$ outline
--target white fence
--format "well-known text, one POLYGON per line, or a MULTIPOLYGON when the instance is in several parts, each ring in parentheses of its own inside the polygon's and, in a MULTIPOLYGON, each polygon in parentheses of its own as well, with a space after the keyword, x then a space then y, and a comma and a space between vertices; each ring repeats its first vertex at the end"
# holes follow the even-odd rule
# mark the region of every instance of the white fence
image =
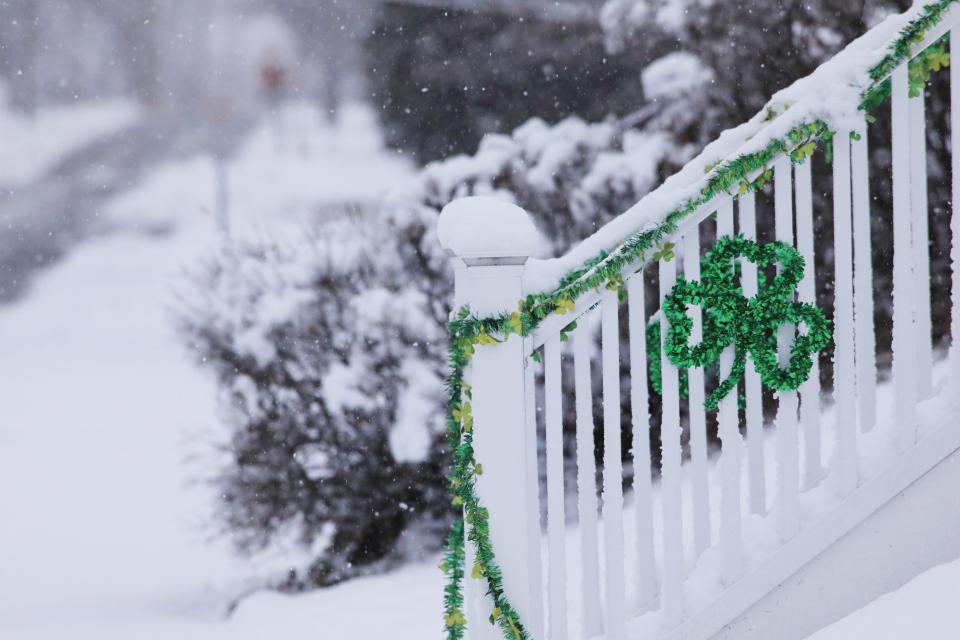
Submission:
MULTIPOLYGON (((549 318, 529 337, 512 336, 502 344, 478 347, 469 375, 472 388, 476 456, 486 470, 476 486, 489 511, 491 535, 509 595, 533 639, 709 637, 941 459, 936 453, 924 452, 918 434, 917 404, 934 395, 936 355, 932 344, 926 134, 928 127, 951 133, 954 155, 960 144, 960 63, 950 68, 952 107, 950 122, 926 122, 923 96, 910 98, 907 62, 892 73, 893 289, 893 376, 884 390, 895 402, 878 399, 871 236, 870 154, 866 119, 853 131, 838 131, 833 141, 832 184, 814 185, 811 166, 820 156, 795 164, 785 155, 774 163, 773 212, 759 206, 756 193, 720 197, 699 209, 671 239, 678 257, 634 266, 625 273, 626 305, 613 290, 583 295, 573 313, 549 318), (778 394, 775 418, 765 426, 760 378, 749 362, 742 385, 742 411, 735 392, 722 400, 715 421, 721 447, 712 452, 708 430, 715 420, 704 411, 705 378, 703 369, 690 368, 688 399, 681 398, 680 371, 663 356, 661 412, 651 422, 646 345, 652 306, 645 298, 644 277, 659 283, 660 302, 672 289, 680 272, 687 280, 699 280, 701 258, 716 237, 737 233, 756 238, 758 217, 772 216, 777 239, 796 247, 808 264, 797 300, 815 304, 814 255, 833 252, 834 337, 833 396, 823 395, 817 366, 800 389, 778 394), (894 436, 906 471, 889 481, 861 486, 860 444, 881 428, 894 436), (831 192, 833 231, 825 247, 814 233, 813 188, 831 192), (602 478, 597 482, 593 380, 598 376, 602 387, 602 478), (563 406, 575 407, 575 450, 565 448, 563 406), (621 378, 621 323, 629 327, 629 377, 621 378), (650 426, 659 423, 660 474, 653 472, 650 426), (632 415, 632 440, 624 457, 621 411, 632 415), (540 474, 546 477, 546 537, 541 537, 540 474), (574 393, 565 397, 563 379, 572 373, 574 393), (574 318, 579 322, 568 342, 563 330, 574 318)), ((461 254, 457 255, 457 299, 481 316, 515 308, 523 293, 525 250, 461 254)), ((501 631, 485 623, 490 611, 482 581, 467 580, 467 614, 472 638, 499 638, 501 631)), ((960 216, 953 212, 953 336, 960 336, 960 216)), ((960 14, 952 10, 915 50, 915 55, 953 28, 960 14)), ((744 261, 741 281, 746 297, 757 293, 757 268, 744 261)), ((960 395, 960 349, 952 351, 953 395, 960 395)), ((780 331, 781 365, 788 356, 794 327, 780 331)), ((731 371, 734 355, 731 345, 720 359, 720 377, 731 371)), ((953 191, 960 198, 960 168, 953 162, 953 191)), ((696 310, 693 343, 700 339, 704 323, 696 310)), ((666 339, 668 323, 661 312, 661 341, 666 339)))

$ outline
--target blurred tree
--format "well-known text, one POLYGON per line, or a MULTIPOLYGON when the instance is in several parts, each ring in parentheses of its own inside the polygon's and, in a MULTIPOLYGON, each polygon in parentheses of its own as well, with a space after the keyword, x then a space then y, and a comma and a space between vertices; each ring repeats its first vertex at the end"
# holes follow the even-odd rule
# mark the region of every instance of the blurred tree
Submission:
POLYGON ((104 2, 113 4, 112 11, 115 18, 114 31, 118 47, 118 56, 125 68, 128 81, 133 93, 145 106, 158 106, 161 98, 159 48, 161 35, 158 31, 158 5, 156 0, 105 0, 104 2))
POLYGON ((346 95, 350 71, 359 71, 356 42, 365 30, 373 4, 373 0, 329 0, 323 3, 312 0, 282 0, 273 6, 286 18, 299 39, 302 71, 297 91, 306 97, 316 101, 329 121, 335 121, 346 95))
POLYGON ((570 114, 596 120, 611 114, 626 114, 644 102, 639 72, 645 59, 642 50, 609 55, 604 49, 602 32, 593 20, 551 20, 546 12, 533 17, 504 12, 456 10, 386 1, 378 10, 375 27, 366 42, 368 74, 372 97, 380 113, 389 146, 409 152, 421 163, 474 149, 484 134, 511 130, 533 116, 555 122, 570 114))
POLYGON ((649 48, 647 33, 653 24, 674 39, 678 49, 694 54, 703 66, 710 69, 714 80, 695 95, 687 96, 688 108, 697 111, 700 124, 695 140, 700 146, 710 142, 723 130, 746 120, 762 109, 773 93, 810 73, 822 62, 869 28, 882 16, 910 5, 907 0, 861 0, 839 3, 828 0, 764 0, 760 2, 717 3, 710 0, 607 0, 601 19, 612 51, 631 50, 638 47, 649 48))

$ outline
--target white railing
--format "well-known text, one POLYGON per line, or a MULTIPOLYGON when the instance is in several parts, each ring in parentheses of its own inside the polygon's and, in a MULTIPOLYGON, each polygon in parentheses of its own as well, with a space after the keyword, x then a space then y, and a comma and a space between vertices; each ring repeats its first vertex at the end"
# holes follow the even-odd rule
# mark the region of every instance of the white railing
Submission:
MULTIPOLYGON (((953 211, 952 364, 946 377, 937 370, 932 338, 926 155, 926 128, 951 132, 953 154, 953 193, 960 198, 960 63, 950 69, 951 122, 925 122, 924 96, 909 98, 907 62, 892 73, 893 285, 893 374, 885 402, 877 391, 867 122, 835 133, 832 186, 832 204, 833 238, 814 237, 813 164, 820 156, 795 165, 785 155, 774 162, 773 211, 758 210, 757 193, 719 197, 694 213, 669 240, 676 243, 677 259, 635 264, 625 271, 626 305, 622 308, 616 291, 599 291, 577 299, 573 313, 546 319, 530 337, 512 336, 501 344, 478 347, 468 374, 472 388, 476 456, 486 469, 476 488, 489 511, 492 541, 504 576, 504 585, 532 638, 708 638, 813 558, 950 452, 924 450, 918 430, 917 403, 933 395, 937 378, 950 378, 945 394, 960 395, 960 215, 953 211), (661 304, 681 273, 687 280, 699 280, 700 259, 716 237, 738 233, 756 239, 758 218, 772 217, 776 238, 797 248, 808 265, 797 293, 798 301, 816 304, 814 254, 834 253, 834 345, 832 402, 823 402, 818 367, 797 391, 779 393, 773 422, 765 425, 760 377, 749 362, 741 388, 745 405, 742 415, 735 392, 722 400, 716 417, 720 451, 710 453, 703 370, 689 369, 689 398, 681 398, 679 370, 663 356, 659 422, 660 472, 656 480, 651 452, 646 336, 653 309, 645 298, 644 276, 658 282, 661 304), (888 467, 901 469, 891 481, 864 483, 885 471, 861 469, 858 447, 887 439, 897 442, 888 467), (593 381, 598 375, 602 389, 602 476, 598 492, 593 381), (745 543, 748 518, 751 536, 764 527, 775 533, 775 550, 758 551, 745 543), (627 406, 633 419, 629 455, 624 457, 621 413, 627 406), (621 378, 621 320, 627 321, 629 375, 621 378), (546 537, 541 537, 540 469, 546 477, 546 537), (564 397, 563 376, 573 374, 573 397, 564 397), (576 423, 564 425, 564 404, 573 405, 576 423), (833 508, 817 510, 826 491, 835 496, 833 508), (577 319, 569 344, 560 329, 577 319), (567 484, 571 467, 576 466, 575 487, 567 484), (621 403, 623 384, 630 384, 627 403, 621 403), (575 439, 565 440, 564 428, 575 429, 575 439), (624 477, 631 488, 624 499, 624 477), (575 519, 566 511, 576 504, 575 519)), ((524 264, 531 250, 510 242, 512 250, 475 252, 454 245, 457 301, 481 316, 515 308, 524 293, 524 264)), ((500 630, 485 623, 491 609, 481 581, 467 580, 467 612, 472 639, 500 638, 500 630)), ((455 203, 444 215, 473 216, 481 229, 485 213, 508 206, 491 199, 458 211, 455 203)), ((917 54, 953 28, 960 14, 954 9, 913 53, 917 54)), ((741 284, 747 297, 757 293, 757 267, 744 261, 741 284)), ((784 327, 779 337, 781 364, 787 358, 795 327, 784 327)), ((734 354, 732 345, 720 359, 721 380, 731 370, 734 354)), ((950 433, 941 448, 960 447, 960 438, 950 433)), ((693 342, 701 337, 702 319, 696 310, 693 342)), ((661 312, 660 340, 666 340, 668 322, 661 312)))

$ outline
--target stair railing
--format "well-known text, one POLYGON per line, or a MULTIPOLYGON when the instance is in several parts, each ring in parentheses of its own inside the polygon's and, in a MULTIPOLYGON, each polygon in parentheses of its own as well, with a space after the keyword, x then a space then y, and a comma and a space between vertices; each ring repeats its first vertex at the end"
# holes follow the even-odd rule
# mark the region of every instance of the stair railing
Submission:
MULTIPOLYGON (((832 125, 832 182, 815 187, 832 195, 832 238, 814 234, 813 162, 824 155, 786 148, 738 184, 697 205, 685 218, 674 220, 652 249, 620 269, 612 286, 586 290, 527 325, 476 347, 464 375, 471 391, 474 457, 484 467, 475 488, 489 515, 489 530, 505 590, 529 638, 707 638, 722 628, 940 460, 939 453, 919 450, 917 403, 934 395, 936 358, 931 335, 931 294, 930 275, 926 136, 928 128, 947 129, 947 123, 926 122, 923 92, 911 87, 910 62, 946 37, 955 47, 960 10, 944 2, 934 26, 912 41, 908 54, 874 81, 881 88, 888 77, 892 103, 893 269, 892 416, 878 415, 876 339, 867 115, 843 126, 832 125), (807 264, 795 300, 816 305, 815 254, 833 253, 833 402, 824 402, 818 364, 799 389, 777 393, 775 419, 765 426, 761 378, 749 361, 739 391, 721 399, 715 418, 704 408, 707 381, 703 369, 689 368, 683 388, 680 370, 666 357, 660 357, 660 413, 650 421, 648 333, 658 325, 662 351, 671 325, 647 296, 645 281, 656 282, 661 306, 681 275, 688 281, 701 279, 701 261, 715 239, 736 234, 757 239, 758 195, 771 191, 776 239, 797 249, 807 264), (863 484, 857 446, 878 427, 888 430, 911 469, 896 482, 863 484), (709 604, 690 603, 689 582, 709 554, 722 587, 709 604), (768 522, 780 541, 773 555, 758 559, 744 543, 747 518, 768 522), (832 518, 805 519, 805 498, 825 481, 840 502, 832 518), (599 376, 603 435, 600 488, 597 484, 594 376, 599 376), (626 457, 621 411, 628 407, 633 427, 626 457), (721 448, 711 453, 708 429, 715 422, 721 448), (564 425, 564 404, 573 403, 576 424, 564 425), (573 397, 564 395, 563 378, 573 372, 573 397), (622 350, 620 322, 627 322, 630 342, 622 350), (540 505, 541 469, 546 479, 546 509, 540 505), (659 476, 656 472, 650 442, 660 447, 659 476), (568 466, 576 469, 576 487, 568 487, 568 466), (574 448, 564 439, 564 428, 575 430, 574 448), (541 510, 546 512, 546 537, 541 536, 541 510), (576 518, 566 512, 575 493, 576 518), (625 352, 628 376, 621 376, 625 352), (625 502, 624 477, 631 489, 625 502)), ((489 197, 453 202, 442 214, 441 226, 485 229, 491 219, 516 221, 510 232, 479 243, 467 233, 444 238, 456 271, 456 305, 481 318, 511 312, 528 294, 531 221, 521 209, 489 197)), ((466 615, 472 640, 502 638, 487 582, 466 576, 466 615)), ((948 377, 954 397, 960 395, 960 217, 956 208, 951 218, 953 282, 951 305, 953 345, 948 377)), ((960 66, 950 66, 953 193, 960 198, 960 66)), ((742 260, 740 279, 745 297, 757 294, 758 267, 742 260)), ((796 326, 781 327, 778 345, 781 366, 787 363, 796 326)), ((721 353, 719 378, 727 376, 734 364, 733 344, 721 353)), ((691 344, 702 339, 705 321, 694 306, 691 344)), ((604 264, 602 260, 577 275, 583 281, 604 264)), ((465 566, 474 566, 470 543, 465 566)), ((949 447, 960 446, 960 439, 951 434, 949 447)))

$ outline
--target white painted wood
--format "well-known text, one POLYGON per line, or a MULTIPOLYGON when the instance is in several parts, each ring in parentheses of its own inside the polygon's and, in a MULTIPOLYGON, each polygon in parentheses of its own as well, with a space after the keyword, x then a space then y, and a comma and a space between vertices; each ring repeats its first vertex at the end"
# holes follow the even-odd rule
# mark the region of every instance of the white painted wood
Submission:
POLYGON ((563 441, 560 334, 547 341, 544 347, 546 445, 548 556, 548 594, 549 638, 567 639, 567 616, 568 610, 566 564, 566 521, 565 514, 563 441))
MULTIPOLYGON (((795 168, 796 186, 796 213, 797 247, 805 261, 804 275, 798 287, 798 301, 816 306, 814 239, 812 185, 812 162, 809 158, 795 168)), ((821 460, 821 427, 820 420, 821 408, 820 397, 821 393, 820 380, 819 359, 814 357, 810 376, 799 389, 801 401, 800 412, 804 445, 804 488, 810 488, 819 483, 824 473, 821 460)))
MULTIPOLYGON (((681 475, 681 442, 682 432, 680 423, 678 370, 664 354, 662 361, 661 483, 663 512, 663 582, 661 592, 661 606, 665 629, 673 628, 683 620, 685 607, 683 590, 684 554, 683 537, 681 475)), ((676 282, 676 260, 659 262, 660 276, 660 307, 676 282)), ((661 351, 665 341, 669 324, 661 313, 661 351)))
MULTIPOLYGON (((952 338, 951 361, 952 379, 955 401, 960 406, 960 206, 954 204, 952 207, 951 228, 952 302, 951 309, 951 332, 952 338)), ((955 64, 950 66, 951 102, 951 115, 952 185, 952 202, 960 204, 960 64, 955 64)), ((960 51, 960 34, 951 31, 950 52, 960 51)))
POLYGON ((717 237, 721 237, 734 235, 733 204, 733 200, 728 198, 723 200, 718 204, 717 215, 717 237))
POLYGON ((859 139, 851 142, 853 199, 854 291, 855 357, 859 424, 863 432, 871 431, 876 422, 876 356, 874 314, 872 255, 868 141, 868 129, 865 121, 858 131, 859 139))
POLYGON ((843 497, 855 489, 859 478, 857 452, 856 404, 853 298, 851 167, 849 130, 841 130, 835 135, 833 143, 834 149, 833 171, 834 181, 834 221, 835 305, 833 324, 835 348, 834 361, 834 396, 836 404, 837 419, 835 449, 832 467, 835 491, 843 497))
POLYGON ((922 93, 919 97, 908 98, 910 173, 911 214, 914 290, 913 294, 914 324, 916 333, 915 342, 915 377, 917 385, 917 400, 923 400, 932 394, 932 364, 933 360, 932 345, 930 284, 927 175, 925 99, 922 93))
MULTIPOLYGON (((766 493, 765 460, 763 442, 763 414, 761 381, 752 361, 748 360, 745 373, 745 385, 748 479, 750 512, 761 515, 766 513, 766 493)), ((756 209, 755 194, 751 192, 740 197, 739 202, 739 230, 745 237, 756 240, 756 209)), ((756 296, 758 289, 758 271, 756 265, 748 261, 742 261, 742 285, 744 293, 747 297, 756 296)))
MULTIPOLYGON (((529 502, 529 491, 517 491, 528 482, 528 464, 537 451, 528 449, 524 360, 524 342, 519 336, 512 336, 503 343, 477 346, 471 369, 475 456, 486 472, 477 479, 477 494, 490 513, 491 542, 496 549, 505 587, 523 620, 539 617, 535 592, 541 588, 540 575, 531 574, 531 555, 540 553, 539 542, 533 547, 532 527, 539 533, 538 505, 529 502)), ((468 266, 467 275, 471 308, 482 314, 490 314, 522 296, 522 266, 468 266)), ((474 626, 474 637, 480 640, 499 640, 496 629, 484 622, 493 606, 480 581, 468 580, 467 596, 473 602, 467 609, 483 611, 482 623, 474 626)))
MULTIPOLYGON (((527 431, 529 398, 527 391, 525 366, 528 342, 514 334, 500 344, 478 346, 466 375, 471 383, 474 424, 474 450, 476 459, 484 468, 484 473, 476 479, 476 492, 489 512, 490 535, 502 572, 503 584, 522 620, 534 621, 531 629, 543 629, 535 622, 543 618, 539 606, 542 581, 534 555, 540 555, 540 523, 538 502, 530 498, 530 468, 537 460, 535 441, 527 431)), ((474 313, 490 316, 514 305, 523 295, 522 280, 527 257, 515 246, 497 258, 488 253, 481 264, 474 255, 458 255, 466 269, 455 266, 460 272, 455 285, 466 289, 455 294, 456 300, 468 300, 474 313)), ((465 583, 466 612, 471 616, 471 640, 500 640, 500 631, 486 622, 493 605, 482 581, 467 579, 465 583)), ((476 212, 482 223, 489 212, 476 212)), ((507 205, 514 214, 514 205, 507 205)))
MULTIPOLYGON (((740 433, 737 400, 738 389, 734 390, 721 401, 718 410, 718 427, 722 445, 720 462, 721 468, 721 521, 720 526, 721 580, 726 584, 731 584, 739 578, 743 570, 741 495, 742 437, 740 433)), ((717 213, 717 237, 734 235, 733 200, 727 199, 721 203, 717 213)), ((722 352, 720 362, 720 380, 727 378, 732 371, 736 349, 731 345, 722 352)))
MULTIPOLYGON (((782 540, 790 540, 799 530, 799 478, 798 407, 798 395, 796 390, 778 393, 778 408, 775 424, 778 435, 777 441, 778 513, 777 526, 782 540)), ((775 223, 777 240, 793 246, 792 168, 790 158, 783 156, 775 161, 774 169, 775 191, 775 223)), ((789 360, 789 351, 795 335, 795 326, 783 324, 778 331, 778 348, 780 365, 785 366, 789 360)))
MULTIPOLYGON (((711 546, 709 489, 708 476, 707 426, 704 404, 705 393, 704 384, 704 370, 699 367, 693 367, 688 370, 689 392, 689 437, 692 472, 691 476, 692 486, 694 545, 695 555, 698 555, 711 546)), ((699 226, 686 233, 683 239, 683 261, 684 277, 689 281, 700 280, 700 241, 699 226)), ((693 320, 691 343, 696 344, 702 341, 703 329, 702 311, 700 307, 692 307, 689 312, 693 320)))
MULTIPOLYGON (((598 304, 605 291, 592 289, 583 293, 575 302, 574 310, 568 315, 551 315, 544 319, 533 333, 533 348, 538 348, 543 345, 548 338, 568 324, 570 317, 578 317, 598 304)), ((680 237, 715 212, 717 204, 712 201, 699 207, 692 213, 677 223, 677 229, 673 236, 680 237)), ((646 264, 646 259, 642 258, 625 266, 621 272, 625 279, 631 274, 646 264)))
POLYGON ((455 281, 454 294, 454 310, 458 310, 463 306, 469 303, 469 297, 467 271, 467 267, 463 260, 458 257, 454 257, 450 260, 454 268, 454 277, 455 281))
POLYGON ((858 527, 869 517, 900 494, 930 470, 960 448, 960 432, 955 423, 947 422, 930 435, 898 457, 891 467, 875 478, 859 487, 836 508, 781 547, 777 554, 757 567, 728 589, 708 606, 666 636, 666 640, 699 640, 713 637, 755 603, 835 543, 858 527))
POLYGON ((898 445, 904 449, 916 442, 917 433, 916 420, 916 408, 917 386, 915 376, 915 344, 916 333, 913 326, 914 290, 912 244, 910 170, 910 138, 908 94, 908 74, 907 65, 901 65, 894 72, 892 80, 892 148, 893 180, 893 228, 894 240, 893 273, 893 367, 894 391, 898 400, 895 406, 898 445))
MULTIPOLYGON (((526 497, 533 510, 529 516, 532 520, 527 526, 527 544, 530 551, 528 568, 530 579, 530 598, 531 616, 526 625, 534 638, 545 637, 544 599, 542 555, 540 520, 540 482, 538 452, 538 436, 536 404, 535 362, 528 356, 525 360, 525 382, 524 395, 526 399, 525 428, 528 455, 526 461, 526 497)), ((532 353, 528 347, 524 347, 523 352, 527 354, 532 353)), ((466 566, 472 567, 472 563, 466 566)))
POLYGON ((623 517, 620 377, 619 362, 619 300, 616 292, 608 292, 601 301, 602 323, 602 372, 604 440, 603 495, 603 520, 605 565, 606 607, 604 622, 607 637, 611 640, 626 640, 625 617, 625 587, 623 517))
POLYGON ((647 371, 645 296, 642 270, 627 281, 629 322, 631 379, 631 406, 633 431, 634 503, 637 563, 636 570, 637 592, 641 611, 651 605, 656 595, 657 581, 654 548, 651 453, 650 448, 650 422, 647 371))
POLYGON ((593 336, 586 317, 581 317, 574 335, 576 417, 577 443, 577 468, 582 604, 582 638, 597 635, 602 631, 600 594, 598 528, 598 510, 594 431, 595 427, 592 402, 591 361, 593 350, 593 336))

